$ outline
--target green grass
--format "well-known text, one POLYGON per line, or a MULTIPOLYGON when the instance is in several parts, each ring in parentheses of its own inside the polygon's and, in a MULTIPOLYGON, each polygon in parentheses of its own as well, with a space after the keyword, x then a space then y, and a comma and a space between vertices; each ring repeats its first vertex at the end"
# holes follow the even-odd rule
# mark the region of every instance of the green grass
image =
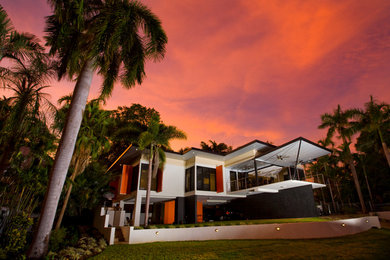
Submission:
POLYGON ((96 259, 203 259, 309 259, 332 259, 336 258, 353 259, 390 259, 390 229, 374 229, 355 235, 338 238, 324 239, 290 240, 229 240, 178 242, 163 242, 133 245, 116 245, 110 246, 101 254, 93 258, 96 259))
MULTIPOLYGON (((268 219, 246 220, 240 220, 224 221, 206 222, 194 224, 187 224, 167 225, 159 224, 155 225, 151 225, 147 228, 155 229, 153 228, 187 228, 194 227, 217 226, 223 226, 240 225, 263 224, 286 223, 312 222, 319 222, 335 220, 341 218, 319 217, 312 217, 310 218, 297 218, 275 219, 268 219)), ((143 229, 143 227, 135 227, 135 229, 143 229)))

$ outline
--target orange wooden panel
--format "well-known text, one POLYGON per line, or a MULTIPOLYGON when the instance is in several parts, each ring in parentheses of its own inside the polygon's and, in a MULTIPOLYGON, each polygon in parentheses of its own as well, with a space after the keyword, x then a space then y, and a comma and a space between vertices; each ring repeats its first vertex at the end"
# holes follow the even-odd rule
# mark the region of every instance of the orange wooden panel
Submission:
POLYGON ((163 177, 163 171, 160 169, 158 169, 157 178, 157 188, 156 192, 160 192, 162 191, 163 177))
POLYGON ((164 224, 173 224, 175 220, 175 201, 173 200, 174 201, 169 201, 164 203, 164 224))
POLYGON ((128 181, 128 177, 129 171, 128 172, 129 165, 123 165, 122 172, 121 180, 120 185, 120 194, 126 194, 127 190, 128 181))
POLYGON ((216 167, 216 186, 217 186, 216 188, 218 193, 221 192, 223 192, 223 169, 222 165, 216 167))
POLYGON ((197 222, 199 223, 203 222, 203 205, 201 201, 197 201, 197 222))

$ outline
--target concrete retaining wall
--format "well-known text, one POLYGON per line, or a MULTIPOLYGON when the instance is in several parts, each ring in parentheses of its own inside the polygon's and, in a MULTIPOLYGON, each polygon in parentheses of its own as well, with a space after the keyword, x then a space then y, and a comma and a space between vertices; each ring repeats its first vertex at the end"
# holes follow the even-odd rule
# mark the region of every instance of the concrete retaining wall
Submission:
POLYGON ((378 216, 369 216, 360 218, 339 220, 326 222, 296 223, 272 224, 245 225, 231 226, 198 227, 194 228, 178 228, 156 229, 150 229, 134 230, 134 227, 129 227, 129 244, 145 243, 163 241, 219 240, 226 239, 297 239, 320 238, 336 237, 354 234, 369 230, 374 227, 381 228, 378 216))
POLYGON ((109 246, 110 245, 114 244, 115 234, 115 227, 110 227, 110 214, 106 214, 105 210, 103 208, 98 211, 94 215, 93 225, 104 237, 108 242, 109 246))
POLYGON ((389 220, 390 220, 390 211, 383 211, 381 212, 376 212, 376 213, 380 219, 389 220))

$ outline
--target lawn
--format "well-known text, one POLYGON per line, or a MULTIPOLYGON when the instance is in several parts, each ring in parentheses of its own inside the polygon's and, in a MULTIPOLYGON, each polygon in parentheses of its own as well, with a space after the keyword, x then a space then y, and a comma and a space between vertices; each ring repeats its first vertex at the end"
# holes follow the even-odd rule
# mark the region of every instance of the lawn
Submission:
POLYGON ((355 235, 338 238, 324 239, 296 240, 233 240, 178 242, 163 242, 133 245, 116 245, 110 246, 101 254, 93 259, 240 259, 290 259, 325 258, 332 259, 336 258, 359 259, 390 259, 390 229, 370 229, 372 230, 355 235))

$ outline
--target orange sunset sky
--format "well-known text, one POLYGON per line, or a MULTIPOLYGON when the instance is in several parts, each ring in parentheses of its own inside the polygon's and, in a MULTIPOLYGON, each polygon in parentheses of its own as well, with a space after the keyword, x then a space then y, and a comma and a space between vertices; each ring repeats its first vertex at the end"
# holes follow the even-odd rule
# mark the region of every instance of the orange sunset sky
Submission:
MULTIPOLYGON (((134 102, 149 107, 153 107, 161 113, 163 121, 185 131, 189 139, 185 141, 173 141, 173 149, 189 146, 199 147, 200 141, 214 140, 238 147, 255 139, 272 142, 278 145, 300 136, 316 141, 325 136, 325 131, 317 129, 321 114, 332 111, 339 103, 343 108, 362 107, 371 94, 380 101, 390 102, 390 0, 342 0, 291 1, 209 0, 142 0, 161 20, 168 37, 166 58, 160 63, 148 63, 146 67, 147 78, 142 85, 129 90, 124 89, 118 83, 106 106, 109 110, 121 105, 129 106, 134 102)), ((43 40, 45 23, 43 18, 52 12, 45 0, 0 0, 1 4, 7 12, 17 30, 36 34, 43 40)), ((53 102, 72 91, 74 83, 65 81, 57 82, 53 80, 49 91, 53 102)), ((100 79, 95 75, 90 98, 97 97, 100 85, 100 79)))

